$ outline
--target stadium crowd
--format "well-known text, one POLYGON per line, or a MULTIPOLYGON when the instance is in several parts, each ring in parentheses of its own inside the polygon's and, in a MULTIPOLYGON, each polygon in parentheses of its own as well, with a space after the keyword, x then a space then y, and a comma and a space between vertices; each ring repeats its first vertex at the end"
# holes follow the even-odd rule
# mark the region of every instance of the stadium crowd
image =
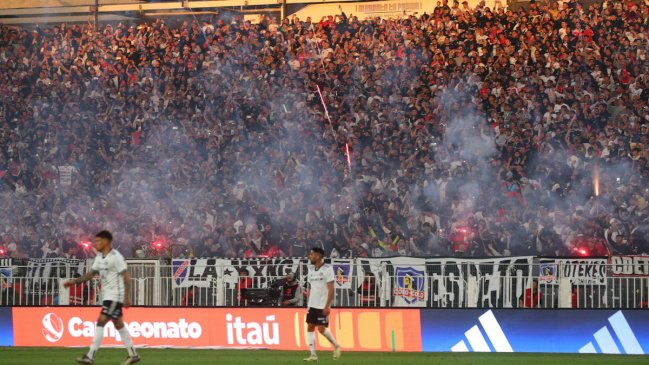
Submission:
POLYGON ((392 20, 362 19, 344 13, 319 20, 263 17, 257 25, 230 14, 208 19, 157 20, 152 23, 102 25, 96 32, 90 24, 23 28, 0 25, 0 196, 0 245, 9 257, 86 257, 93 233, 101 229, 114 230, 117 245, 126 256, 301 256, 316 243, 333 256, 443 255, 447 256, 556 255, 592 255, 649 253, 643 234, 648 225, 649 61, 647 53, 649 8, 645 2, 605 2, 584 8, 578 2, 538 3, 514 11, 442 1, 432 13, 392 20))

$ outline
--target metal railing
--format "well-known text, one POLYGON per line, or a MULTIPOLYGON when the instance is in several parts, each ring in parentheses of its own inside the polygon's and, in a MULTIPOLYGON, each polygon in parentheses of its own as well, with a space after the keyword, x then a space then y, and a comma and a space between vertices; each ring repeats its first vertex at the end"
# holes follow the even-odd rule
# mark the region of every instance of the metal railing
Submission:
MULTIPOLYGON (((539 275, 541 268, 538 263, 513 266, 503 272, 487 272, 474 265, 457 266, 452 269, 427 265, 413 265, 405 273, 383 264, 369 268, 353 262, 345 273, 336 274, 334 306, 351 307, 403 307, 412 306, 436 308, 516 308, 520 307, 543 308, 646 308, 649 295, 649 276, 613 274, 610 264, 593 269, 600 275, 562 277, 560 264, 555 275, 539 275), (538 282, 538 292, 531 289, 534 282, 538 282)), ((187 306, 200 307, 223 306, 305 306, 307 302, 305 279, 309 267, 305 264, 290 268, 267 265, 246 275, 230 270, 223 265, 214 267, 211 274, 194 277, 181 282, 170 266, 154 265, 150 262, 130 263, 129 270, 132 276, 131 295, 134 305, 149 306, 187 306), (286 279, 286 271, 294 271, 295 283, 288 286, 286 279), (284 303, 288 299, 294 298, 298 296, 294 303, 284 303)), ((101 287, 96 280, 67 289, 61 285, 67 278, 55 277, 30 277, 16 275, 2 278, 2 288, 0 294, 0 306, 78 305, 98 305, 101 300, 101 287)), ((12 270, 18 274, 24 271, 17 267, 12 270)))
MULTIPOLYGON (((55 278, 31 277, 1 277, 0 306, 34 306, 59 305, 60 280, 55 278)), ((91 283, 79 287, 81 292, 86 293, 85 297, 79 305, 96 305, 99 300, 93 299, 99 297, 98 286, 91 283)))

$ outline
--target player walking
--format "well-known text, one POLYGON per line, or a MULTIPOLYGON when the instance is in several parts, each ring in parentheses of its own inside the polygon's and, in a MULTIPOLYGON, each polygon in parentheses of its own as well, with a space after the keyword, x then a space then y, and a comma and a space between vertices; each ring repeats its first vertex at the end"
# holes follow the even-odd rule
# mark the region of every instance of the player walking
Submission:
POLYGON ((315 348, 315 327, 334 346, 333 359, 338 360, 341 355, 340 345, 336 341, 328 328, 328 317, 331 305, 334 298, 334 272, 331 266, 323 263, 324 252, 320 247, 315 247, 311 249, 308 257, 315 270, 309 270, 307 280, 310 287, 308 299, 308 312, 306 320, 308 327, 307 339, 310 350, 310 357, 304 359, 304 361, 318 361, 317 354, 315 348))
POLYGON ((112 247, 112 234, 107 231, 101 231, 95 235, 95 248, 98 253, 89 272, 78 278, 68 281, 63 285, 67 287, 86 282, 99 273, 102 290, 102 309, 97 324, 93 341, 88 353, 82 357, 75 359, 79 364, 93 364, 95 356, 99 348, 104 335, 104 327, 108 321, 112 320, 128 352, 128 357, 121 365, 127 365, 139 362, 140 358, 135 351, 128 329, 124 325, 122 313, 122 307, 127 308, 131 305, 130 294, 130 278, 124 257, 112 247))

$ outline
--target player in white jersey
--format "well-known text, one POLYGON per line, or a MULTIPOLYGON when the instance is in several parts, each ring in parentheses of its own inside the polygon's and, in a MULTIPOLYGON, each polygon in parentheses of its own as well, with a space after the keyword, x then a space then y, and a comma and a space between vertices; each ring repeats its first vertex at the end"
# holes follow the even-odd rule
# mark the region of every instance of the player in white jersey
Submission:
POLYGON ((314 268, 308 272, 307 280, 309 285, 308 308, 308 312, 306 320, 308 327, 307 340, 310 350, 310 357, 304 359, 304 361, 318 361, 317 354, 315 348, 315 327, 334 346, 333 359, 336 360, 340 358, 341 354, 341 349, 328 328, 328 317, 330 313, 330 308, 334 298, 334 281, 335 277, 333 269, 330 265, 323 263, 324 251, 318 247, 314 247, 310 252, 308 257, 314 268))
POLYGON ((127 308, 131 305, 130 294, 130 278, 124 257, 112 247, 112 234, 107 231, 101 231, 95 237, 95 248, 98 253, 89 272, 78 278, 68 281, 63 285, 67 287, 87 281, 99 274, 102 291, 102 309, 97 324, 93 341, 88 353, 82 357, 76 359, 79 364, 93 364, 95 356, 99 348, 104 335, 104 327, 111 319, 120 335, 128 353, 128 357, 121 365, 127 365, 139 362, 140 358, 134 347, 127 327, 125 327, 122 314, 122 308, 127 308))

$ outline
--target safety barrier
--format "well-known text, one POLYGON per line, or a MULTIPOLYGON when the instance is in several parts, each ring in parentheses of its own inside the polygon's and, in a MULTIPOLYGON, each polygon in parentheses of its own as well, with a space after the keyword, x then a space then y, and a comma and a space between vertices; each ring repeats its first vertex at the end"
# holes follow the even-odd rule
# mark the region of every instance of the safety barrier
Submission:
MULTIPOLYGON (((383 259, 338 259, 331 262, 335 276, 335 307, 417 307, 440 308, 616 308, 621 309, 646 308, 649 294, 649 276, 644 274, 644 258, 622 258, 618 260, 515 257, 483 260, 457 259, 419 259, 402 257, 383 259)), ((254 306, 305 306, 307 289, 305 279, 310 266, 305 259, 175 259, 170 266, 154 260, 130 261, 129 266, 131 277, 131 297, 135 306, 239 307, 254 306), (287 273, 293 273, 296 281, 287 284, 287 273)), ((61 287, 74 270, 83 271, 82 266, 75 266, 73 271, 62 266, 46 275, 32 266, 11 268, 12 275, 2 276, 2 290, 0 294, 0 305, 17 306, 62 305, 98 305, 101 300, 101 289, 96 280, 67 289, 61 287)))

